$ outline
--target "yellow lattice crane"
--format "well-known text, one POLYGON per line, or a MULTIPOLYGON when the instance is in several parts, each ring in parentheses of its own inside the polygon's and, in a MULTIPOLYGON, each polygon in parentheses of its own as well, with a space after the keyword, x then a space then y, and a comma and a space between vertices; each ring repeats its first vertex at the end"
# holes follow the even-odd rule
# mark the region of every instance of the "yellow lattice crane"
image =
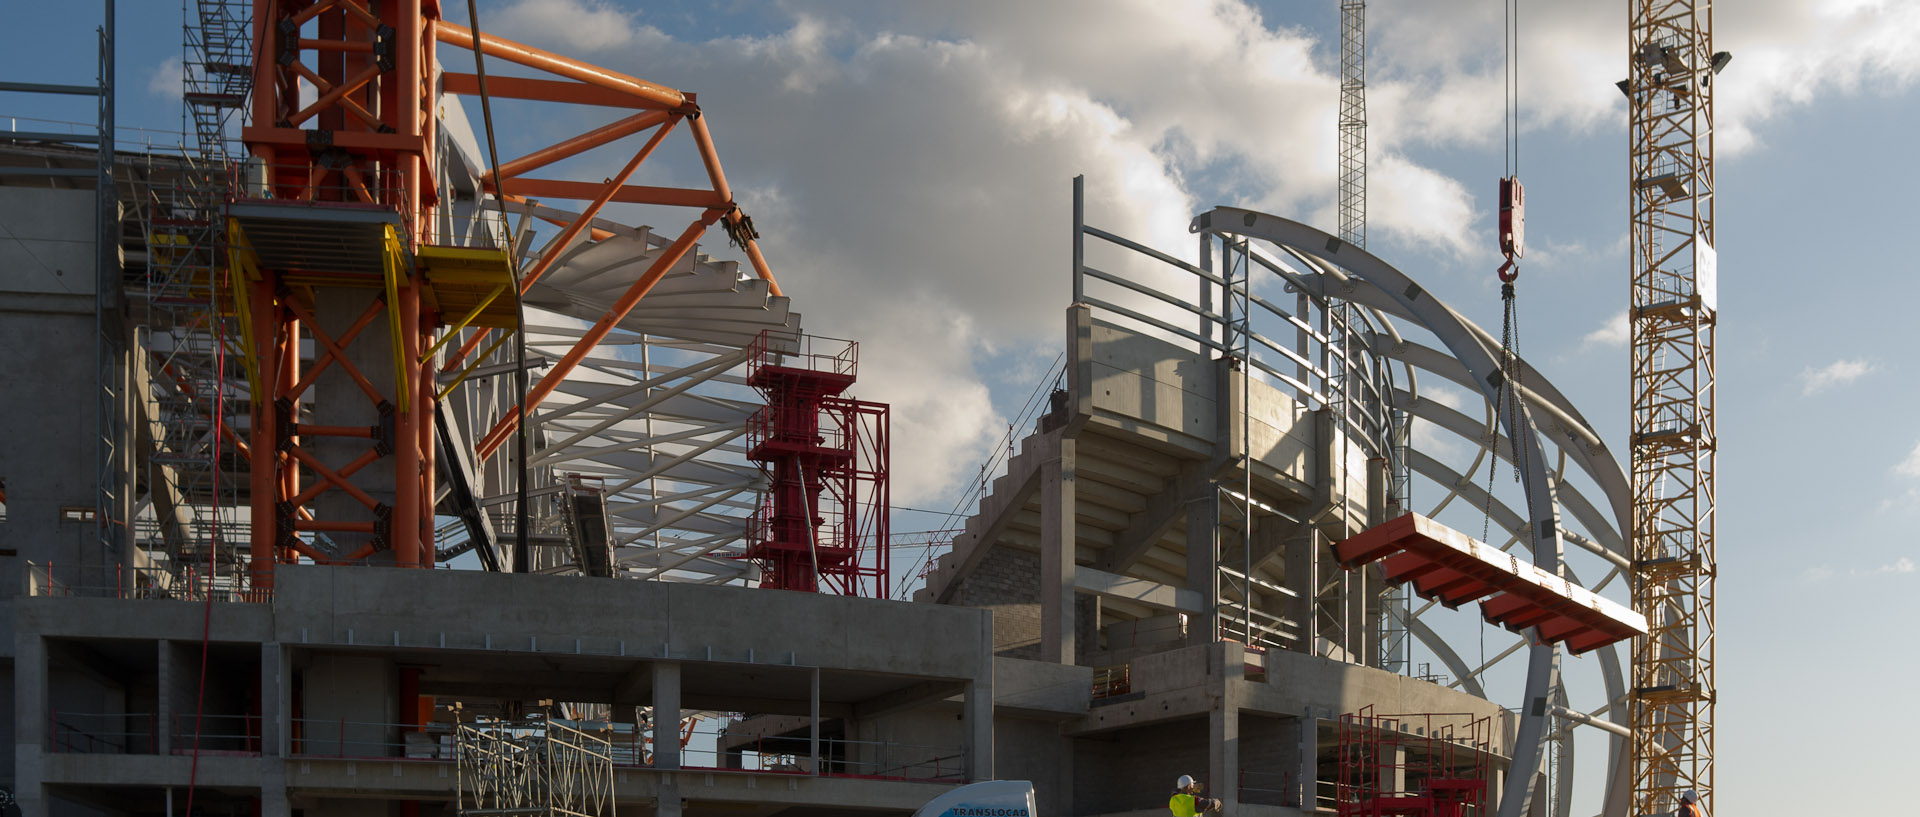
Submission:
POLYGON ((1634 641, 1631 691, 1632 817, 1675 813, 1685 792, 1697 791, 1698 805, 1711 815, 1714 795, 1715 511, 1715 381, 1714 336, 1717 319, 1713 80, 1731 57, 1712 48, 1712 0, 1631 0, 1629 76, 1619 87, 1629 100, 1631 231, 1631 423, 1633 608, 1647 618, 1649 634, 1634 641))

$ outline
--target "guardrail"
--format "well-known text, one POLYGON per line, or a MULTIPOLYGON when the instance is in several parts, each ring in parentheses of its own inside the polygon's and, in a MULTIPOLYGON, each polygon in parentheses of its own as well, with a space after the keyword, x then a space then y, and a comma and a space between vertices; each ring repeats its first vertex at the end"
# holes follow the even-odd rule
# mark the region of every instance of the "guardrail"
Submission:
POLYGON ((50 712, 47 751, 58 753, 101 754, 159 754, 158 717, 155 713, 86 713, 62 712, 56 709, 50 712))
MULTIPOLYGON (((964 747, 822 737, 818 742, 819 776, 954 783, 967 781, 964 747)), ((753 736, 752 743, 741 743, 722 751, 720 738, 744 736, 721 730, 709 744, 696 734, 694 742, 682 750, 684 767, 809 775, 815 774, 812 740, 805 736, 753 736)))
POLYGON ((251 587, 245 563, 234 564, 228 572, 208 574, 202 565, 184 565, 178 568, 160 567, 130 568, 120 565, 72 565, 27 561, 24 572, 24 595, 31 597, 146 599, 262 603, 271 602, 271 589, 251 587))

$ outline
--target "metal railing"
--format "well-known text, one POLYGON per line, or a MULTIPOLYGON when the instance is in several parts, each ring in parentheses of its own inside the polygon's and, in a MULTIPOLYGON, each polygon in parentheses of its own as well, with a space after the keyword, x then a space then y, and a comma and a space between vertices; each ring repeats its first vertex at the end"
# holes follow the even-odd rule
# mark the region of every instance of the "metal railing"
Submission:
POLYGON ((153 713, 86 713, 64 712, 54 709, 49 714, 46 747, 49 752, 88 754, 160 754, 158 716, 153 713))
POLYGON ((1243 768, 1239 769, 1238 784, 1239 801, 1244 804, 1269 805, 1296 808, 1300 805, 1301 789, 1293 772, 1278 772, 1243 768))
POLYGON ((49 752, 84 754, 185 754, 197 751, 203 754, 260 755, 262 750, 261 716, 248 714, 237 715, 179 712, 166 719, 155 713, 82 713, 55 709, 50 712, 46 745, 49 752), (160 728, 163 724, 172 727, 164 731, 160 728))
POLYGON ((117 564, 95 565, 72 565, 29 561, 25 564, 23 593, 29 597, 75 597, 121 599, 148 599, 264 603, 271 601, 271 589, 251 587, 246 563, 242 561, 216 566, 225 569, 209 574, 203 564, 131 568, 117 564))
MULTIPOLYGON (((938 782, 965 782, 967 778, 964 747, 822 737, 818 743, 818 776, 938 782)), ((810 775, 815 774, 812 739, 804 736, 755 736, 751 742, 722 749, 718 740, 707 749, 702 740, 683 749, 683 767, 810 775)))
POLYGON ((300 718, 291 721, 292 731, 290 737, 291 755, 298 757, 349 759, 393 758, 454 761, 453 726, 442 723, 414 724, 360 721, 337 717, 333 718, 300 718))
MULTIPOLYGON (((1196 265, 1099 228, 1081 224, 1083 234, 1147 260, 1160 275, 1138 278, 1080 263, 1074 290, 1080 302, 1148 329, 1154 334, 1232 357, 1241 354, 1227 339, 1244 325, 1247 363, 1265 377, 1295 390, 1302 403, 1327 408, 1343 402, 1358 442, 1374 455, 1386 456, 1395 433, 1391 411, 1393 375, 1387 360, 1370 347, 1370 338, 1386 336, 1366 310, 1356 310, 1353 325, 1347 326, 1328 316, 1333 299, 1301 294, 1299 307, 1289 312, 1259 295, 1264 286, 1257 283, 1244 292, 1228 290, 1236 285, 1218 271, 1196 265), (1222 313, 1229 296, 1244 300, 1248 314, 1236 316, 1222 313), (1295 344, 1279 343, 1261 331, 1262 327, 1296 336, 1295 344), (1339 389, 1343 371, 1349 373, 1344 401, 1332 393, 1339 389), (1155 278, 1180 281, 1176 288, 1153 283, 1155 278), (1103 285, 1096 292, 1088 293, 1089 281, 1103 285), (1191 292, 1207 293, 1195 304, 1191 292)), ((1230 250, 1237 262, 1266 271, 1265 282, 1305 293, 1309 276, 1261 252, 1239 246, 1230 250)), ((1293 263, 1311 270, 1313 265, 1302 258, 1293 263)))

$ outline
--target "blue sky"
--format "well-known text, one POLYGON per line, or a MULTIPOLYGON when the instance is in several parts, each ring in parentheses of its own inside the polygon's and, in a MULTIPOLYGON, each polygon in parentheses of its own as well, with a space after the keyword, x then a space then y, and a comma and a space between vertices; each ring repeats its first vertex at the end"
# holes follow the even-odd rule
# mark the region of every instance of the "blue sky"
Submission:
MULTIPOLYGON (((659 11, 587 0, 483 2, 488 29, 699 93, 731 178, 811 332, 866 340, 864 396, 896 404, 896 498, 915 507, 949 508, 1056 352, 1066 302, 1069 178, 1088 175, 1090 220, 1170 250, 1187 251, 1186 218, 1213 204, 1238 204, 1332 227, 1337 3, 997 3, 705 2, 659 11)), ((1735 53, 1720 91, 1720 663, 1719 812, 1731 816, 1787 814, 1819 806, 1896 812, 1920 714, 1899 704, 1920 666, 1908 627, 1919 607, 1920 439, 1914 357, 1900 340, 1920 287, 1905 245, 1914 232, 1912 134, 1920 131, 1920 13, 1911 2, 1756 0, 1720 7, 1718 48, 1735 53)), ((1526 3, 1523 36, 1523 175, 1529 191, 1529 255, 1520 284, 1527 353, 1624 452, 1627 350, 1608 329, 1627 304, 1625 109, 1611 83, 1625 72, 1625 3, 1526 3)), ((1371 248, 1486 327, 1499 325, 1492 223, 1501 158, 1498 2, 1379 0, 1370 4, 1371 248)), ((121 3, 120 122, 168 144, 182 122, 167 60, 180 56, 177 3, 121 3)), ((17 4, 0 39, 0 74, 15 81, 88 82, 94 74, 92 5, 17 4)), ((0 116, 87 122, 88 105, 0 94, 0 116)), ((520 118, 501 134, 503 159, 581 124, 520 118)), ((646 184, 693 172, 685 157, 665 157, 646 184)), ((603 176, 616 156, 570 164, 581 179, 603 176)), ((939 527, 940 520, 904 517, 900 527, 939 527)))

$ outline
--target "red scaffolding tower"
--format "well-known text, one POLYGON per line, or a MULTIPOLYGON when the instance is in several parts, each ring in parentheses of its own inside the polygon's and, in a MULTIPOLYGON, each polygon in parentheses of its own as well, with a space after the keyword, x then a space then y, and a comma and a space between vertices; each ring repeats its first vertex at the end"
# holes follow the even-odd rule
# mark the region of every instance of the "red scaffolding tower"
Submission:
POLYGON ((750 524, 745 558, 760 565, 762 587, 883 598, 888 595, 889 547, 889 406, 843 396, 856 379, 857 343, 788 333, 762 332, 750 351, 747 382, 761 394, 767 404, 748 423, 748 458, 760 465, 769 486, 750 524))
POLYGON ((1340 726, 1337 810, 1339 817, 1386 817, 1393 814, 1420 817, 1478 817, 1486 812, 1492 736, 1492 719, 1464 714, 1440 714, 1376 715, 1371 705, 1355 713, 1343 713, 1340 726))

